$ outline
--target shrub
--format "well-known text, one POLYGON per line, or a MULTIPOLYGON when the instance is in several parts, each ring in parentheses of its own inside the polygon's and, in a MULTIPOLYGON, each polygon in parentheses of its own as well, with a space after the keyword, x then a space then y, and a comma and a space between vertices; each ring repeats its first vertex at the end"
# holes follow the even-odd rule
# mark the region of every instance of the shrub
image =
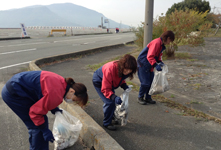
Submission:
MULTIPOLYGON (((208 21, 206 17, 208 13, 208 11, 204 12, 200 12, 193 10, 188 10, 186 7, 185 11, 181 10, 180 11, 176 10, 170 14, 166 16, 161 16, 154 20, 153 25, 153 39, 160 37, 160 35, 164 32, 168 30, 172 30, 175 34, 175 38, 174 42, 170 45, 166 45, 167 49, 166 49, 165 53, 167 57, 174 57, 174 54, 177 49, 178 51, 178 46, 181 45, 189 45, 194 47, 195 46, 204 45, 204 40, 203 38, 207 36, 210 28, 211 28, 212 24, 210 21, 208 21), (197 31, 197 33, 193 33, 193 31, 197 31)), ((136 34, 136 38, 137 38, 135 42, 138 46, 142 48, 143 47, 144 23, 142 23, 138 28, 139 31, 136 34)))

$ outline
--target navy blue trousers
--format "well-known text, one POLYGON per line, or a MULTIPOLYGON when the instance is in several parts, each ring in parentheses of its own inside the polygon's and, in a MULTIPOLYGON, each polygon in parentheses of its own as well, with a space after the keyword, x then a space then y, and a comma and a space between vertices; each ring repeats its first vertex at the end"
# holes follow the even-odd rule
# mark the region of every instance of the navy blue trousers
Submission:
MULTIPOLYGON (((34 102, 28 99, 16 96, 10 94, 6 87, 5 85, 2 90, 2 98, 4 101, 11 109, 24 123, 28 129, 29 136, 30 150, 49 150, 49 142, 44 140, 42 131, 38 129, 38 127, 34 124, 29 115, 29 111, 30 107, 34 104, 34 102)), ((44 118, 47 125, 48 125, 48 119, 46 115, 45 114, 44 118)))
POLYGON ((140 86, 139 93, 138 97, 140 98, 145 96, 145 99, 150 99, 151 97, 152 96, 148 94, 154 77, 154 72, 150 72, 150 70, 148 70, 143 67, 138 67, 138 76, 141 84, 140 86))
POLYGON ((112 100, 105 97, 101 91, 101 88, 94 86, 98 94, 104 103, 103 108, 104 117, 103 121, 103 125, 106 126, 110 124, 111 124, 114 114, 114 112, 116 108, 116 106, 115 101, 112 100))

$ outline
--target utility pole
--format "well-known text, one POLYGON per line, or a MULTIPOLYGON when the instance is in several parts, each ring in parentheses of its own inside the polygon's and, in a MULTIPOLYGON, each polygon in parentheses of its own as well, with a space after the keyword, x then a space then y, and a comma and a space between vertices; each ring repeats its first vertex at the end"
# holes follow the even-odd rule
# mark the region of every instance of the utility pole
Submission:
POLYGON ((103 30, 103 17, 101 17, 101 27, 103 30))
POLYGON ((153 12, 154 0, 146 0, 145 11, 145 16, 144 31, 144 36, 143 47, 146 47, 148 43, 152 40, 152 36, 153 22, 153 12))

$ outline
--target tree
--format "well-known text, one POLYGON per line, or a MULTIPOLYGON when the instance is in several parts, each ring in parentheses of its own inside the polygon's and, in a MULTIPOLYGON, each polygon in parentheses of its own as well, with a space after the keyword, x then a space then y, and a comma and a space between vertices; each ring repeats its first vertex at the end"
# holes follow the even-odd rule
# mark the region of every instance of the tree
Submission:
POLYGON ((213 23, 212 28, 216 28, 216 25, 220 24, 218 23, 221 22, 221 14, 218 14, 210 13, 207 15, 207 19, 213 23))
POLYGON ((204 0, 185 0, 179 3, 175 3, 173 6, 172 4, 172 7, 167 10, 166 15, 170 14, 176 10, 180 11, 181 10, 185 11, 187 9, 192 9, 201 13, 201 12, 203 13, 207 11, 210 12, 211 8, 209 2, 208 2, 204 0))

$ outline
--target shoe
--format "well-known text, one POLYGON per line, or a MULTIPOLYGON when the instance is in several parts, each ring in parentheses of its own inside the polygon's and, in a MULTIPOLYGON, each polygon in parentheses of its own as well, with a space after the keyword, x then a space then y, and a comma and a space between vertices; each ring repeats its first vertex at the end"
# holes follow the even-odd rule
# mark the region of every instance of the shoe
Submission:
POLYGON ((116 127, 112 124, 110 124, 106 126, 102 125, 109 130, 113 130, 112 131, 116 130, 116 127))
POLYGON ((112 122, 113 125, 119 125, 120 124, 118 120, 117 119, 113 119, 112 122))
POLYGON ((139 98, 139 96, 137 100, 138 100, 138 104, 139 103, 142 105, 146 105, 147 104, 145 100, 144 101, 143 97, 139 98))
POLYGON ((150 97, 149 99, 145 99, 145 102, 151 104, 156 104, 156 101, 153 101, 150 97))

